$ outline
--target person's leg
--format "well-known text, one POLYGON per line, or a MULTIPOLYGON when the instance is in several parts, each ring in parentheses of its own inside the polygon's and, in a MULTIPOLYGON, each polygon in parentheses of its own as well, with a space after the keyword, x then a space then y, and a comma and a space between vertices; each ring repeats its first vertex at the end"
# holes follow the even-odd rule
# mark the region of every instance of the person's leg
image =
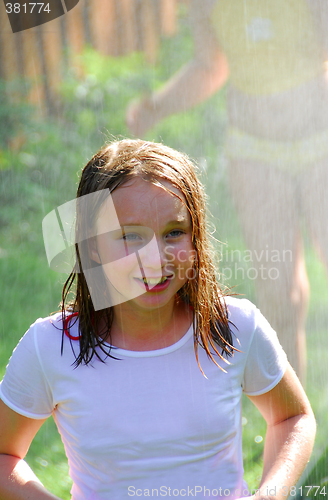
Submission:
POLYGON ((328 158, 319 162, 314 166, 301 174, 299 183, 303 212, 309 231, 310 236, 316 249, 326 268, 328 270, 328 184, 328 158))
POLYGON ((237 210, 245 238, 252 260, 249 264, 257 270, 256 288, 257 294, 257 302, 261 310, 275 329, 293 367, 303 383, 305 383, 306 371, 306 350, 305 327, 309 290, 304 259, 294 178, 274 168, 241 160, 231 160, 229 171, 230 190, 237 210))

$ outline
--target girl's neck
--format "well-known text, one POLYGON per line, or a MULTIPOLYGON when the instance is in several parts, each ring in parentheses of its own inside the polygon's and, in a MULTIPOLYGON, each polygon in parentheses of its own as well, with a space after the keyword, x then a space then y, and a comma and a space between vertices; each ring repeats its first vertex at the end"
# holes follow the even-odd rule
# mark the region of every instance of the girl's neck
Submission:
POLYGON ((189 306, 181 301, 174 303, 172 308, 168 308, 158 309, 150 313, 145 313, 145 311, 131 311, 123 304, 114 308, 114 318, 110 334, 110 341, 114 346, 128 350, 142 351, 153 350, 164 348, 175 343, 182 338, 189 328, 192 321, 192 312, 189 306))

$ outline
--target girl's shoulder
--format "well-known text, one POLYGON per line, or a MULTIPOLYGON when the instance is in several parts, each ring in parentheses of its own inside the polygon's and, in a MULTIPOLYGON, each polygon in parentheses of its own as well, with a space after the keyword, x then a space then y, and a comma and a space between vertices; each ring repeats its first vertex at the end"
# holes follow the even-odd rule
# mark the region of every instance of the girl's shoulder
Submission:
POLYGON ((46 317, 41 317, 37 319, 32 323, 31 328, 37 326, 38 328, 45 329, 52 329, 50 328, 61 326, 62 322, 62 313, 60 312, 55 312, 57 313, 53 313, 46 317))
POLYGON ((57 334, 61 334, 63 327, 63 320, 61 312, 57 312, 46 317, 41 317, 35 320, 31 325, 27 331, 28 333, 39 336, 49 335, 53 336, 57 334))
POLYGON ((234 336, 245 346, 250 345, 255 342, 262 341, 271 343, 277 341, 277 334, 258 308, 252 302, 247 299, 229 296, 225 298, 225 300, 228 312, 228 318, 231 330, 234 336))
POLYGON ((262 358, 272 360, 267 362, 278 359, 281 361, 281 366, 285 365, 286 357, 279 342, 277 334, 258 308, 253 303, 246 299, 240 299, 233 297, 227 297, 226 302, 231 331, 233 332, 234 336, 238 338, 238 342, 242 350, 250 359, 255 360, 248 354, 252 352, 255 357, 260 353, 262 358))
POLYGON ((254 331, 256 324, 258 315, 261 314, 257 308, 252 302, 247 299, 243 298, 239 298, 232 296, 227 296, 224 298, 226 304, 228 313, 228 317, 230 324, 235 326, 239 330, 243 331, 247 330, 254 331))
POLYGON ((72 317, 72 314, 68 312, 65 313, 64 318, 61 312, 58 312, 43 318, 39 318, 30 326, 20 342, 30 346, 38 352, 49 352, 53 354, 61 351, 62 340, 66 343, 71 337, 71 340, 78 340, 78 317, 76 316, 72 317), (65 335, 63 340, 63 330, 68 332, 71 335, 65 335))
POLYGON ((49 333, 53 333, 56 331, 62 333, 63 327, 67 329, 74 329, 78 322, 78 313, 73 313, 69 311, 65 311, 64 314, 60 311, 50 315, 46 317, 41 317, 36 320, 30 327, 30 329, 36 330, 44 334, 49 333))
POLYGON ((52 412, 56 404, 54 394, 58 385, 72 377, 74 370, 73 364, 75 359, 71 349, 62 348, 62 337, 63 327, 62 314, 58 313, 44 318, 39 318, 33 323, 20 340, 13 352, 8 364, 0 389, 1 397, 6 404, 16 412, 29 418, 47 418, 52 412))

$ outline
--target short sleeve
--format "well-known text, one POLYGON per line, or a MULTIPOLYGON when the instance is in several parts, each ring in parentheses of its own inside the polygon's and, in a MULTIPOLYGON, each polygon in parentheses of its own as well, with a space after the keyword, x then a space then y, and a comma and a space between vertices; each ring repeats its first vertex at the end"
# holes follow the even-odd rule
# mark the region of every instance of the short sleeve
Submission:
POLYGON ((35 336, 36 323, 26 332, 13 352, 6 369, 5 375, 0 385, 0 397, 5 404, 14 411, 26 417, 37 419, 41 419, 49 417, 53 411, 53 404, 51 391, 47 381, 39 358, 35 336))
POLYGON ((260 395, 268 392, 276 386, 284 375, 287 365, 287 357, 279 341, 276 333, 258 309, 254 305, 254 330, 249 347, 244 372, 243 385, 242 383, 244 393, 250 396, 260 395))

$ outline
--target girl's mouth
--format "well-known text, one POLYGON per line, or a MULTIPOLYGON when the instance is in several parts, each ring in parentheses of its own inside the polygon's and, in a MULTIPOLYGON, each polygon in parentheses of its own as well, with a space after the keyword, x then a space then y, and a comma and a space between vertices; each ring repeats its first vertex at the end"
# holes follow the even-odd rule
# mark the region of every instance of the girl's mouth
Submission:
POLYGON ((149 292, 156 291, 161 291, 167 288, 169 284, 172 277, 173 276, 162 276, 164 277, 152 278, 135 278, 142 287, 144 289, 146 286, 146 292, 151 291, 149 292))
POLYGON ((155 285, 164 283, 168 278, 168 276, 164 276, 161 278, 143 278, 143 282, 149 286, 155 286, 155 285))

